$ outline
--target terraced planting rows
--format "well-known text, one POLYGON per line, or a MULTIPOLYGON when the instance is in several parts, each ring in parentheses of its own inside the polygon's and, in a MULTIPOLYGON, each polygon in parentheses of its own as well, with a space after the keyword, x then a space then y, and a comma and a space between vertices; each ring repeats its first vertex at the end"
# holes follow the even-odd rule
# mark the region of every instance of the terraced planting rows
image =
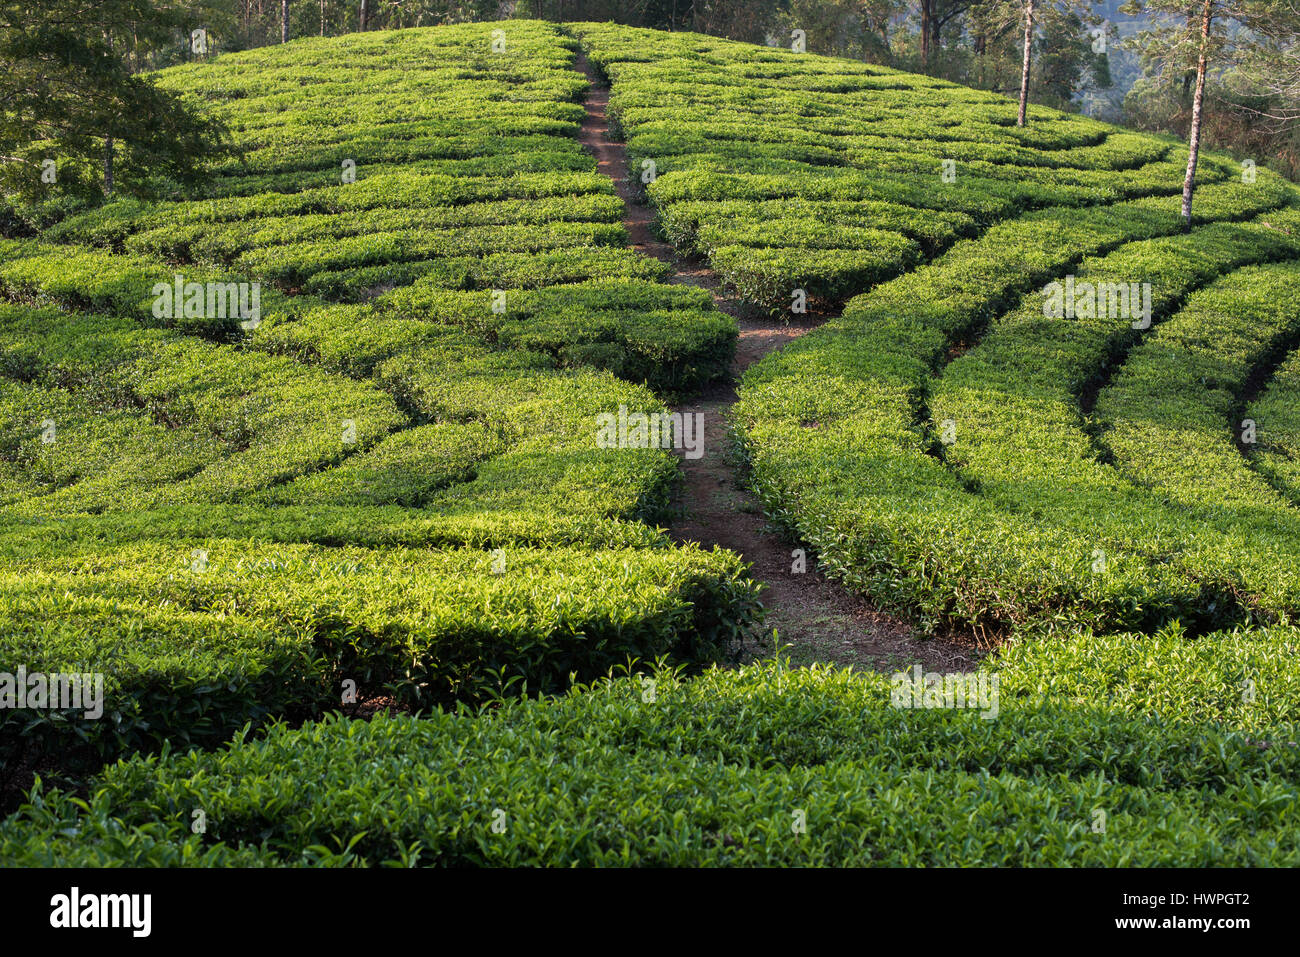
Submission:
MULTIPOLYGON (((1032 208, 1096 205, 1131 197, 1180 192, 1186 156, 1174 144, 1110 128, 1082 117, 1043 111, 1028 128, 1016 128, 1001 97, 861 63, 813 57, 689 35, 654 39, 622 28, 584 24, 574 28, 589 49, 590 61, 611 80, 610 112, 625 137, 633 171, 654 176, 645 191, 659 211, 664 232, 680 250, 705 255, 718 274, 754 305, 789 311, 795 289, 831 309, 871 285, 904 272, 958 240, 1032 208)), ((1204 183, 1230 176, 1227 166, 1213 159, 1201 167, 1204 183)))
MULTIPOLYGON (((976 214, 967 237, 951 242, 934 260, 849 300, 841 316, 748 371, 736 413, 758 487, 769 507, 822 552, 822 559, 874 599, 934 618, 983 629, 1017 627, 1038 619, 1111 628, 1156 627, 1175 614, 1202 627, 1293 609, 1294 598, 1257 605, 1280 590, 1242 542, 1222 546, 1208 567, 1197 536, 1221 537, 1226 529, 1198 524, 1153 503, 1141 488, 1098 462, 1083 426, 1079 401, 1138 335, 1129 317, 1045 317, 1043 287, 1055 279, 1149 285, 1157 322, 1193 290, 1238 267, 1296 257, 1296 190, 1277 178, 1229 178, 1221 161, 1200 181, 1194 231, 1184 238, 1169 192, 1184 163, 1173 146, 1153 157, 1154 140, 1134 136, 1090 128, 1086 120, 1050 114, 1021 131, 1004 111, 990 130, 962 124, 913 151, 932 165, 928 183, 892 194, 913 217, 932 205, 976 214), (959 174, 954 185, 941 182, 941 159, 962 156, 963 134, 984 144, 1034 138, 1048 157, 1005 156, 998 167, 1011 188, 959 174), (1026 180, 1025 169, 1089 169, 1101 188, 1089 197, 1052 185, 1043 209, 1035 197, 1014 191, 1026 180), (1169 568, 1171 552, 1187 551, 1189 568, 1169 568), (1081 456, 1083 475, 1061 473, 1062 465, 1081 456)), ((678 248, 705 255, 722 276, 731 278, 729 253, 694 238, 709 233, 708 210, 684 198, 694 188, 717 191, 724 217, 746 203, 762 214, 777 210, 745 177, 762 176, 767 161, 746 154, 682 152, 655 124, 656 109, 684 115, 682 139, 717 136, 716 128, 766 131, 771 124, 743 121, 767 109, 792 131, 862 109, 861 90, 921 83, 942 90, 937 81, 826 61, 810 76, 796 55, 684 38, 670 54, 652 53, 603 27, 579 30, 607 75, 632 149, 645 123, 667 170, 646 190, 678 248), (813 75, 823 92, 814 102, 802 97, 813 75), (743 75, 753 98, 730 95, 743 75)), ((819 246, 810 241, 776 274, 771 289, 800 289, 819 246)), ((834 176, 791 178, 782 200, 794 211, 805 197, 841 181, 834 176)), ((937 123, 960 104, 998 99, 964 90, 933 100, 937 123)), ((845 150, 833 165, 864 165, 851 156, 852 133, 841 127, 826 135, 845 150)), ((819 229, 828 210, 813 206, 792 220, 786 235, 799 236, 800 221, 819 229)), ((769 223, 748 233, 757 257, 772 255, 769 223)), ((736 282, 737 291, 759 305, 780 303, 736 282)), ((891 93, 870 99, 871 108, 889 110, 891 93)), ((892 132, 896 141, 925 126, 920 122, 892 132)), ((879 194, 863 189, 854 194, 870 208, 879 194)))
POLYGON ((103 671, 111 720, 29 709, 0 711, 10 773, 88 771, 124 755, 83 787, 48 779, 0 829, 0 857, 25 864, 237 865, 519 864, 1296 865, 1297 549, 1294 415, 1300 324, 1300 191, 1264 171, 1247 183, 1227 157, 1203 157, 1190 233, 1177 215, 1185 152, 1176 144, 1042 109, 1021 130, 1010 100, 879 67, 686 34, 510 21, 499 53, 485 24, 304 41, 166 71, 163 83, 209 99, 246 149, 187 201, 111 204, 0 248, 0 551, 0 659, 37 671, 103 671), (619 194, 575 140, 586 80, 572 67, 579 48, 611 84, 610 112, 666 239, 706 264, 757 312, 787 312, 800 289, 829 320, 745 372, 732 419, 751 483, 773 521, 849 589, 919 622, 1001 641, 974 679, 992 699, 899 706, 897 680, 777 661, 694 673, 755 626, 757 585, 733 553, 672 544, 662 532, 678 467, 664 449, 598 447, 597 414, 656 410, 726 378, 738 330, 701 287, 668 283, 668 266, 629 249, 619 194), (262 282, 259 318, 153 308, 178 271, 189 281, 262 282), (349 684, 399 714, 333 714, 349 684), (1070 306, 1052 313, 1051 282, 1070 306))
POLYGON ((124 201, 64 222, 39 239, 4 243, 0 329, 5 579, 3 657, 38 672, 103 671, 115 717, 88 727, 34 708, 2 711, 9 769, 100 759, 166 742, 217 745, 247 721, 309 716, 339 702, 342 683, 409 707, 472 700, 507 690, 552 691, 632 658, 706 658, 748 626, 755 603, 736 556, 673 546, 649 523, 662 515, 675 469, 664 449, 598 449, 593 440, 598 411, 663 409, 659 395, 703 384, 724 369, 736 331, 702 291, 660 285, 661 267, 627 250, 612 186, 572 139, 579 113, 567 45, 553 29, 527 25, 512 34, 513 56, 493 54, 487 27, 371 36, 238 56, 172 71, 166 82, 215 99, 246 152, 247 165, 220 169, 208 193, 236 197, 146 205, 124 201), (177 274, 187 283, 262 282, 256 319, 227 308, 154 308, 177 274), (364 110, 372 95, 401 106, 402 123, 322 126, 322 113, 364 110), (510 175, 467 175, 447 154, 482 156, 490 149, 515 164, 510 175), (356 183, 340 182, 340 156, 356 159, 356 183), (322 50, 333 50, 340 69, 317 70, 322 50), (313 186, 326 169, 338 185, 313 186))
MULTIPOLYGON (((0 852, 11 860, 50 863, 217 866, 250 865, 552 866, 558 863, 611 866, 774 865, 1052 865, 1067 861, 1099 866, 1295 864, 1294 806, 1295 748, 1242 747, 1241 737, 1190 723, 1154 727, 1140 707, 1112 701, 1105 707, 1018 697, 1029 688, 1002 691, 1017 704, 990 722, 969 711, 918 712, 889 708, 886 679, 823 668, 787 671, 768 665, 684 681, 660 674, 653 706, 646 703, 644 682, 623 677, 546 702, 515 700, 488 717, 449 713, 355 721, 335 717, 294 731, 280 726, 259 740, 240 736, 226 751, 116 765, 86 811, 61 794, 43 795, 26 814, 25 827, 0 830, 0 852), (211 822, 205 836, 190 834, 188 822, 195 807, 211 822), (1107 808, 1107 834, 1091 831, 1097 807, 1107 808), (794 811, 803 812, 806 831, 793 830, 794 811), (487 829, 493 819, 507 823, 498 834, 487 829)), ((1188 671, 1156 665, 1143 677, 1163 687, 1188 671)), ((1105 665, 1133 661, 1118 649, 1105 665)), ((1144 649, 1160 655, 1170 648, 1164 641, 1144 649)))
POLYGON ((1248 460, 1265 479, 1291 502, 1300 504, 1300 433, 1296 430, 1300 421, 1300 349, 1283 357, 1263 391, 1245 407, 1237 439, 1242 448, 1247 450, 1248 460))

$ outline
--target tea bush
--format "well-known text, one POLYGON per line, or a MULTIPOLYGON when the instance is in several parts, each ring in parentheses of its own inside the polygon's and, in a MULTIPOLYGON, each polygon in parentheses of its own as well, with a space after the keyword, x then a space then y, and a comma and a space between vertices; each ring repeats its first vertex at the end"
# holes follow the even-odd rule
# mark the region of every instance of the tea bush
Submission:
POLYGON ((192 194, 77 211, 0 250, 0 669, 104 674, 105 717, 38 707, 0 709, 0 777, 7 788, 42 777, 0 829, 0 859, 20 866, 741 865, 1295 866, 1300 690, 1294 413, 1300 322, 1300 192, 1264 170, 1251 180, 1229 158, 1203 153, 1190 232, 1177 212, 1186 153, 1179 144, 1038 107, 1022 129, 1010 99, 871 65, 681 33, 508 21, 498 54, 487 23, 304 40, 163 71, 159 82, 210 104, 243 148, 192 194), (754 308, 788 311, 795 289, 835 316, 746 371, 731 425, 765 510, 842 583, 917 620, 1000 640, 972 678, 993 695, 974 706, 899 707, 886 676, 771 661, 729 670, 705 667, 755 628, 758 589, 738 555, 674 543, 663 532, 678 466, 663 448, 600 448, 595 416, 620 409, 650 413, 727 375, 737 331, 701 288, 663 283, 668 267, 628 247, 619 195, 574 136, 584 117, 579 51, 611 85, 610 118, 668 241, 705 260, 754 308), (260 319, 153 314, 154 284, 190 281, 263 282, 260 319), (1144 309, 1046 310, 1054 281, 1075 291, 1116 283, 1144 309))
POLYGON ((705 385, 728 369, 737 331, 703 292, 657 283, 666 268, 628 249, 615 189, 572 135, 583 115, 570 40, 548 25, 520 24, 510 59, 493 54, 486 26, 351 38, 243 53, 163 72, 161 83, 206 99, 234 130, 243 158, 216 167, 200 195, 153 203, 122 200, 50 225, 40 237, 0 244, 0 509, 3 513, 0 672, 73 669, 105 675, 108 718, 92 722, 30 708, 4 710, 5 777, 26 768, 79 773, 126 752, 219 743, 244 724, 309 717, 339 703, 341 681, 413 709, 504 694, 555 691, 634 658, 705 662, 732 646, 756 619, 755 587, 737 556, 671 544, 659 528, 677 471, 666 449, 598 447, 597 415, 619 410, 662 412, 665 398, 705 385), (158 286, 172 291, 177 274, 187 282, 261 283, 257 315, 159 310, 158 286), (341 182, 342 159, 357 163, 358 182, 341 182))
POLYGON ((1300 859, 1292 819, 1296 797, 1294 723, 1263 738, 1234 729, 1227 710, 1208 726, 1189 719, 1198 697, 1169 684, 1168 719, 1154 722, 1124 694, 1180 670, 1161 669, 1107 686, 1135 656, 1118 642, 1060 692, 1029 662, 993 721, 964 710, 891 708, 889 681, 825 667, 791 670, 770 664, 683 681, 669 673, 603 681, 551 701, 512 701, 487 714, 438 712, 357 722, 335 717, 294 730, 282 724, 256 740, 242 735, 220 752, 132 759, 109 769, 84 808, 60 793, 35 793, 31 805, 0 828, 5 858, 33 865, 70 860, 99 864, 215 864, 246 860, 272 866, 873 865, 1290 865, 1300 859), (205 813, 206 833, 189 833, 194 810, 205 813))

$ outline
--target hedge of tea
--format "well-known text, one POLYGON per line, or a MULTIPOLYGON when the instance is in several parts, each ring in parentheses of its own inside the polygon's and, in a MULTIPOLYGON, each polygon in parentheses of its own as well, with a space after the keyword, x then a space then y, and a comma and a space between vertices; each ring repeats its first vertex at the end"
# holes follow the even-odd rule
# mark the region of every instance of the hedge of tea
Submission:
POLYGON ((83 806, 61 793, 35 792, 29 805, 0 828, 0 852, 13 863, 157 866, 267 865, 372 866, 1006 865, 1010 866, 1293 865, 1300 860, 1294 817, 1300 756, 1295 746, 1297 681, 1278 650, 1294 629, 1213 636, 1221 653, 1207 656, 1175 633, 1012 649, 1001 669, 997 718, 969 709, 893 708, 889 680, 821 666, 791 670, 773 663, 683 680, 669 672, 604 680, 551 700, 512 700, 487 713, 447 712, 352 721, 336 716, 295 729, 282 725, 257 738, 241 735, 221 751, 134 758, 108 769, 83 806), (1257 678, 1257 706, 1241 706, 1242 671, 1257 678), (197 835, 190 827, 201 810, 205 828, 197 835))
MULTIPOLYGON (((827 310, 909 269, 963 237, 1034 208, 1095 206, 1148 195, 1172 195, 1181 191, 1186 154, 1170 141, 1119 130, 1080 116, 1034 108, 1030 126, 1018 129, 1003 97, 875 66, 687 34, 664 37, 605 24, 578 24, 572 28, 593 65, 611 84, 609 113, 627 143, 630 174, 658 209, 663 232, 681 251, 702 255, 745 301, 776 311, 789 311, 797 289, 827 310)), ((1222 181, 1232 167, 1209 156, 1201 166, 1201 183, 1222 181)))
POLYGON ((368 35, 238 54, 165 72, 163 84, 204 100, 231 126, 244 158, 217 166, 199 195, 152 203, 122 200, 56 224, 34 239, 0 242, 0 499, 6 572, 0 592, 0 671, 104 673, 109 714, 98 722, 33 706, 0 711, 6 773, 64 768, 166 744, 214 746, 245 723, 315 715, 342 702, 344 687, 412 709, 512 693, 552 692, 632 659, 708 660, 751 627, 755 588, 736 555, 671 544, 659 530, 677 468, 664 448, 600 448, 598 414, 663 411, 665 398, 706 384, 728 367, 736 330, 703 291, 662 284, 663 266, 628 249, 615 190, 573 136, 582 114, 571 40, 549 25, 512 25, 505 54, 494 52, 486 25, 368 35), (261 283, 258 316, 156 307, 179 274, 185 283, 261 283), (345 158, 357 179, 342 181, 345 158))
POLYGON ((73 709, 0 711, 6 762, 39 772, 126 755, 75 792, 39 786, 0 828, 0 857, 22 865, 479 865, 488 864, 1295 865, 1300 682, 1290 414, 1300 333, 1300 195, 1267 172, 1245 182, 1226 158, 1204 156, 1191 232, 1178 219, 1179 147, 1040 108, 1020 130, 1011 100, 877 67, 684 34, 510 22, 498 53, 484 24, 305 41, 169 71, 164 81, 213 103, 246 148, 193 197, 111 204, 0 248, 0 667, 105 672, 108 720, 88 723, 73 709), (576 143, 579 46, 612 85, 611 114, 628 147, 670 241, 709 260, 755 306, 786 309, 795 287, 843 314, 749 369, 734 421, 763 505, 847 585, 919 619, 1008 638, 974 677, 995 693, 982 707, 897 708, 888 678, 778 662, 687 677, 673 670, 597 678, 655 658, 709 659, 752 624, 756 590, 736 555, 671 544, 659 529, 676 469, 662 449, 599 449, 593 419, 620 406, 648 412, 724 373, 736 331, 700 290, 663 284, 663 267, 628 250, 614 190, 576 143), (267 283, 255 329, 223 317, 154 317, 150 291, 173 276, 267 283), (1045 310, 1051 282, 1130 293, 1126 309, 1045 310), (333 713, 351 688, 407 712, 361 720, 333 713), (338 182, 343 159, 356 161, 357 182, 338 182))

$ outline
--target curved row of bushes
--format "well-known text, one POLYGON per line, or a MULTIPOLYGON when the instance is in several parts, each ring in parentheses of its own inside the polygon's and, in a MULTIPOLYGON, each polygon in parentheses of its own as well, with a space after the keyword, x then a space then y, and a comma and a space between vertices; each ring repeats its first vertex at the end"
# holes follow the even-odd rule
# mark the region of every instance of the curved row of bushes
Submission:
POLYGON ((966 708, 894 708, 890 680, 825 667, 791 670, 774 663, 682 680, 668 672, 602 681, 554 700, 513 700, 488 713, 446 712, 358 721, 335 717, 294 729, 280 725, 258 739, 241 735, 219 752, 132 759, 109 769, 84 806, 59 793, 34 793, 32 803, 0 830, 0 852, 13 863, 98 865, 541 866, 853 865, 958 866, 1295 865, 1300 858, 1293 818, 1300 753, 1294 746, 1296 687, 1276 648, 1296 636, 1289 630, 1251 636, 1215 635, 1223 653, 1209 662, 1177 634, 1077 641, 1038 660, 1031 649, 1001 669, 996 721, 966 708), (1258 680, 1258 706, 1241 706, 1241 668, 1258 680), (1283 720, 1254 731, 1257 717, 1283 720))
POLYGON ((1209 158, 1191 235, 1180 235, 1169 144, 1046 111, 1019 130, 1009 101, 928 78, 693 36, 576 24, 595 64, 615 79, 616 117, 631 136, 689 166, 651 185, 670 236, 730 267, 757 299, 783 297, 796 278, 827 300, 855 296, 842 316, 750 369, 736 418, 764 504, 819 551, 822 565, 883 603, 969 628, 1024 629, 971 677, 986 697, 901 706, 896 678, 774 663, 684 678, 670 669, 577 685, 634 658, 708 659, 754 620, 755 590, 736 555, 672 546, 655 526, 676 469, 663 450, 597 448, 593 417, 618 405, 655 412, 664 391, 693 389, 725 370, 734 331, 699 290, 661 286, 613 232, 617 211, 591 164, 498 180, 489 175, 408 172, 315 189, 315 160, 357 145, 401 156, 435 137, 543 137, 576 120, 572 41, 550 26, 509 24, 525 55, 493 61, 482 25, 298 43, 174 71, 169 82, 220 101, 254 158, 247 174, 213 178, 214 202, 116 205, 65 223, 0 266, 0 290, 18 303, 0 310, 0 410, 21 424, 0 434, 0 669, 105 671, 110 718, 95 724, 72 712, 0 710, 7 774, 75 756, 87 767, 126 754, 76 792, 37 787, 0 829, 0 858, 18 865, 1296 865, 1297 629, 1212 629, 1288 606, 1285 553, 1242 557, 1199 483, 1207 467, 1251 476, 1268 499, 1253 542, 1286 542, 1287 507, 1232 446, 1228 423, 1295 342, 1296 191, 1269 176, 1239 184, 1225 161, 1209 158), (199 279, 255 264, 336 303, 269 289, 261 325, 154 320, 147 309, 148 284, 182 265, 199 279), (364 394, 390 415, 359 444, 309 450, 275 481, 205 502, 192 481, 248 452, 285 460, 322 410, 364 394), (1152 281, 1152 331, 1113 317, 1047 318, 1041 285, 1066 277, 1152 281), (1204 459, 1142 473, 1154 446, 1126 424, 1166 409, 1204 459), (102 493, 92 509, 72 505, 97 479, 134 492, 152 463, 169 462, 166 508, 136 508, 102 493), (476 257, 453 254, 497 229, 502 239, 589 231, 610 241, 476 257), (40 441, 36 416, 56 401, 72 447, 40 441), (283 418, 229 425, 219 412, 269 400, 283 418), (957 183, 937 185, 923 168, 946 150, 962 161, 957 183), (348 111, 382 104, 375 116, 394 135, 381 148, 348 111), (1239 587, 1270 560, 1285 572, 1273 594, 1239 587), (351 719, 348 696, 418 712, 351 719), (489 126, 515 102, 520 123, 489 132, 473 125, 472 106, 489 126), (300 386, 285 400, 258 373, 272 368, 300 386), (384 249, 352 242, 374 229, 392 234, 384 249), (1093 398, 1109 432, 1085 429, 1093 398), (64 494, 67 511, 32 507, 64 494), (1108 512, 1111 488, 1131 510, 1108 512))
POLYGON ((0 782, 8 789, 30 772, 81 773, 121 754, 171 745, 213 747, 248 722, 308 718, 340 704, 346 681, 357 697, 414 709, 505 694, 552 692, 630 659, 709 660, 753 625, 758 606, 738 556, 672 544, 653 523, 664 515, 677 469, 665 448, 599 446, 599 413, 664 411, 664 396, 706 384, 728 368, 736 332, 704 292, 656 283, 664 267, 629 250, 614 189, 571 135, 581 114, 570 42, 551 26, 519 24, 513 58, 492 54, 489 31, 478 25, 345 40, 332 48, 341 68, 320 69, 321 41, 171 70, 164 82, 213 101, 247 150, 248 168, 217 167, 209 186, 230 198, 114 203, 59 223, 39 238, 0 246, 0 549, 6 570, 0 585, 0 671, 103 673, 108 714, 98 721, 33 705, 3 709, 0 782), (156 285, 185 282, 262 282, 259 316, 156 312, 156 285), (411 105, 391 146, 381 146, 386 130, 323 122, 320 112, 346 108, 353 117, 387 92, 411 105), (419 172, 422 161, 489 152, 519 165, 506 177, 419 172), (367 176, 365 158, 413 159, 393 176, 367 176), (527 157, 548 152, 573 159, 530 174, 527 157), (358 159, 358 183, 338 182, 337 156, 358 159), (310 172, 332 166, 332 186, 313 188, 310 172))
MULTIPOLYGON (((627 143, 630 173, 640 177, 670 239, 683 251, 702 255, 743 300, 779 312, 789 312, 797 290, 829 310, 883 280, 907 271, 961 236, 1038 207, 1081 206, 1181 191, 1186 153, 1164 139, 1117 131, 1078 116, 1038 109, 1029 128, 1016 128, 1009 102, 998 96, 859 64, 693 36, 656 40, 648 52, 619 27, 582 23, 573 28, 591 61, 611 82, 610 114, 627 143), (953 213, 960 215, 956 231, 917 245, 917 226, 953 213), (878 204, 901 207, 877 219, 878 204)), ((1201 166, 1201 183, 1218 182, 1237 171, 1209 156, 1201 166)))

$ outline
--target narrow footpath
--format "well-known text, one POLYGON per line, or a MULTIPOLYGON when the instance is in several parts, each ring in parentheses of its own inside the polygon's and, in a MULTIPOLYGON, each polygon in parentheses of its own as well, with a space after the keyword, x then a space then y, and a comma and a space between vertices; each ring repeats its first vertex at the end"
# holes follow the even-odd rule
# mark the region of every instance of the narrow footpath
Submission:
POLYGON ((919 662, 928 670, 951 672, 973 670, 982 654, 970 642, 920 639, 910 622, 880 612, 823 575, 810 558, 804 574, 793 573, 793 550, 798 547, 769 525, 755 496, 742 485, 732 458, 726 417, 737 398, 736 385, 744 369, 825 321, 814 317, 786 323, 755 315, 730 296, 706 262, 684 259, 654 234, 655 214, 629 179, 625 146, 608 138, 607 107, 610 92, 581 53, 574 66, 589 80, 579 141, 596 157, 598 170, 612 180, 625 208, 623 222, 633 248, 670 266, 670 283, 695 285, 710 290, 717 308, 737 319, 739 334, 731 381, 717 383, 675 412, 704 414, 704 454, 696 460, 680 458, 683 479, 670 535, 677 541, 727 548, 752 563, 751 575, 765 586, 760 598, 767 611, 767 644, 746 649, 746 658, 771 656, 773 628, 794 663, 828 662, 890 672, 919 662))

